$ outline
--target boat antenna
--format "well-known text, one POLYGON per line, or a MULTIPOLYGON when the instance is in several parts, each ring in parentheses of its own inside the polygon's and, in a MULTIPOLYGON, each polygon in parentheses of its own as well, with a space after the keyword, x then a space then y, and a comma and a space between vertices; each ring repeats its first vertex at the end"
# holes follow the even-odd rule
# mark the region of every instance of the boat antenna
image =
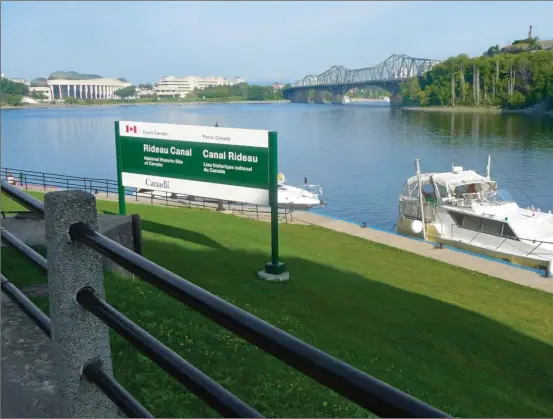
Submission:
POLYGON ((488 155, 488 158, 486 170, 486 176, 489 181, 490 179, 491 161, 491 155, 488 155))
POLYGON ((307 177, 304 177, 304 184, 307 185, 307 177))
POLYGON ((219 127, 218 123, 216 121, 215 127, 219 127))

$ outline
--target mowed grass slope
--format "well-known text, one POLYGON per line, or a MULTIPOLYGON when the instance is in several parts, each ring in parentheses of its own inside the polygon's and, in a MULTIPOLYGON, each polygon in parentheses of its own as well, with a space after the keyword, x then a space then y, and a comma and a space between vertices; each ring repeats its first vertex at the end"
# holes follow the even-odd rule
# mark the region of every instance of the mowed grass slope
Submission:
MULTIPOLYGON (((208 211, 133 205, 128 205, 128 213, 140 213, 142 220, 145 256, 171 271, 346 362, 452 415, 466 417, 551 417, 553 410, 553 295, 454 267, 382 245, 320 228, 292 225, 280 225, 281 257, 287 263, 292 279, 287 283, 268 283, 257 279, 256 273, 270 257, 270 237, 269 224, 208 211)), ((367 417, 369 413, 228 332, 137 278, 122 278, 111 275, 105 280, 108 301, 175 351, 268 417, 367 417)), ((203 417, 217 415, 121 338, 113 334, 112 347, 116 377, 157 417, 203 417)), ((99 211, 116 213, 116 203, 98 200, 99 211)), ((10 280, 17 284, 15 269, 10 271, 10 280)), ((3 251, 2 272, 6 265, 3 251)))

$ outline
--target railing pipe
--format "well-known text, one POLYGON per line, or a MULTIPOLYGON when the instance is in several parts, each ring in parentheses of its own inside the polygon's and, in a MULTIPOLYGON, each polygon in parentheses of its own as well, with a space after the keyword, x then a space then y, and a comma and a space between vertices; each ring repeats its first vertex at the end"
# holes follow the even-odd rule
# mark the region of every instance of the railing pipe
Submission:
POLYGON ((446 414, 411 396, 311 346, 178 276, 92 230, 83 223, 77 223, 70 226, 70 238, 87 245, 114 261, 126 269, 236 334, 317 381, 374 413, 383 417, 447 417, 446 414))
POLYGON ((154 416, 147 410, 122 386, 113 378, 105 373, 98 363, 92 363, 83 368, 83 376, 88 380, 96 385, 128 418, 153 418, 154 416))
POLYGON ((6 242, 12 246, 24 255, 34 264, 45 274, 47 273, 47 260, 40 254, 20 240, 6 229, 1 229, 1 238, 6 242))
POLYGON ((50 338, 51 336, 51 323, 50 318, 43 313, 29 298, 14 285, 8 281, 4 275, 0 274, 1 284, 1 288, 6 294, 29 318, 50 338))
POLYGON ((7 195, 13 200, 30 210, 34 212, 43 216, 44 214, 44 206, 43 202, 33 197, 28 194, 23 192, 14 186, 2 181, 1 186, 2 191, 7 195))
POLYGON ((97 317, 123 337, 169 374, 213 408, 226 417, 262 417, 260 414, 185 360, 116 310, 110 305, 96 296, 91 288, 83 288, 77 292, 77 302, 97 317))

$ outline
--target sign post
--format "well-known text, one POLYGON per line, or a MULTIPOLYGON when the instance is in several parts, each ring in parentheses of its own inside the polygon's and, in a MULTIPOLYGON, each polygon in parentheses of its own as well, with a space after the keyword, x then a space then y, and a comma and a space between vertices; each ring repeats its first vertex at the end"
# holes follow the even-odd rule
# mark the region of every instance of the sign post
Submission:
POLYGON ((126 210, 125 193, 123 184, 122 179, 121 160, 121 149, 120 130, 119 123, 115 121, 115 135, 116 151, 117 171, 118 191, 119 213, 121 215, 126 215, 126 210))
POLYGON ((278 198, 277 177, 278 175, 277 132, 269 132, 269 197, 271 212, 271 262, 265 265, 265 273, 267 274, 276 276, 284 274, 286 270, 285 264, 279 261, 278 225, 278 198))
POLYGON ((178 193, 221 200, 242 202, 261 205, 271 205, 271 260, 259 274, 261 278, 271 280, 288 280, 288 274, 285 265, 279 261, 278 244, 277 133, 263 130, 255 130, 125 121, 117 121, 115 126, 116 134, 116 147, 119 202, 119 212, 124 215, 126 211, 124 186, 173 193, 178 193))

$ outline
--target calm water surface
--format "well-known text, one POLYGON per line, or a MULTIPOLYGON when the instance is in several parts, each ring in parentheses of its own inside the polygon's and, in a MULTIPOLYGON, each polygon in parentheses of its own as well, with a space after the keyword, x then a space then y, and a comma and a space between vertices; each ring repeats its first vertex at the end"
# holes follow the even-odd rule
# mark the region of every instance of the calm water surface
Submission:
POLYGON ((191 124, 228 127, 276 130, 279 137, 279 170, 285 173, 289 184, 301 184, 305 175, 310 183, 323 184, 324 198, 329 205, 315 211, 331 216, 388 229, 395 224, 398 208, 397 200, 406 179, 414 174, 414 158, 420 158, 422 171, 449 171, 453 163, 484 173, 488 153, 492 154, 492 177, 500 183, 500 189, 508 189, 521 206, 534 205, 543 209, 553 209, 553 118, 512 115, 428 113, 391 109, 385 104, 314 105, 313 104, 237 104, 128 106, 10 110, 1 110, 2 167, 22 169, 89 177, 116 179, 114 144, 114 120, 130 120, 182 124, 191 124))

